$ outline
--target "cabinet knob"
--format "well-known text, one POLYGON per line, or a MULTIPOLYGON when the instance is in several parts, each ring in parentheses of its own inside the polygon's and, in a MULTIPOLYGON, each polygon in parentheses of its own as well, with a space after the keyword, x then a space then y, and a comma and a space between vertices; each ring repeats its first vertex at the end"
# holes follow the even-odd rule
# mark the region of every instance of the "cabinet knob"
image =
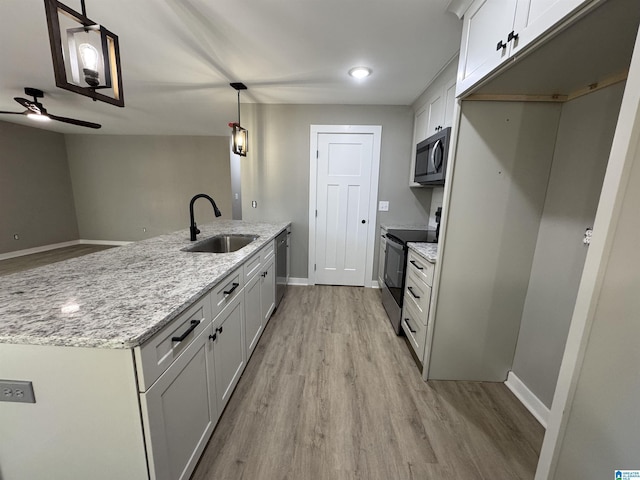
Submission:
POLYGON ((513 40, 517 40, 519 38, 519 34, 515 33, 515 31, 511 31, 508 35, 508 38, 507 42, 509 42, 513 40))
POLYGON ((215 329, 216 332, 221 334, 223 332, 223 328, 222 326, 220 327, 215 329))
POLYGON ((496 51, 498 51, 502 49, 506 49, 507 47, 507 43, 505 43, 501 40, 497 43, 496 51))
POLYGON ((215 341, 217 338, 217 334, 214 333, 213 335, 209 335, 209 339, 212 341, 215 341))

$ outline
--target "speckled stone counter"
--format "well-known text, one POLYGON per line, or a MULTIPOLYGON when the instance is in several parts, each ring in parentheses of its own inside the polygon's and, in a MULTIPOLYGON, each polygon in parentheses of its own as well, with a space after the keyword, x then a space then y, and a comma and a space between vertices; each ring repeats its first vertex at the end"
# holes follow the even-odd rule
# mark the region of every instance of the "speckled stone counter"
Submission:
POLYGON ((436 263, 437 259, 438 251, 438 243, 424 243, 410 242, 407 244, 409 248, 414 251, 428 261, 432 263, 436 263))
POLYGON ((275 224, 223 220, 199 227, 202 231, 198 241, 220 233, 259 234, 258 240, 235 252, 219 254, 185 252, 180 250, 196 243, 190 241, 188 229, 34 269, 0 277, 0 343, 109 348, 130 348, 140 345, 211 289, 233 270, 288 226, 289 222, 275 224))
POLYGON ((428 230, 432 228, 425 224, 397 224, 389 223, 391 224, 384 223, 380 223, 380 227, 387 230, 391 229, 412 230, 428 230))

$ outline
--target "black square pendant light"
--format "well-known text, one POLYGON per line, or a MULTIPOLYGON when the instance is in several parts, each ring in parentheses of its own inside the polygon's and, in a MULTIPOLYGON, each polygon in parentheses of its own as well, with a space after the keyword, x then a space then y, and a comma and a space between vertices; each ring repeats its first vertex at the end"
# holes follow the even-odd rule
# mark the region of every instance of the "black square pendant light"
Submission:
POLYGON ((229 125, 232 127, 232 149, 235 154, 246 157, 248 149, 248 132, 245 128, 241 127, 240 118, 240 90, 247 90, 247 87, 243 83, 235 82, 229 85, 237 91, 238 107, 238 119, 237 123, 233 122, 229 125))
POLYGON ((77 12, 56 0, 44 0, 45 5, 56 86, 103 102, 124 107, 118 37, 103 26, 98 24, 87 17, 84 0, 81 0, 82 13, 77 12))

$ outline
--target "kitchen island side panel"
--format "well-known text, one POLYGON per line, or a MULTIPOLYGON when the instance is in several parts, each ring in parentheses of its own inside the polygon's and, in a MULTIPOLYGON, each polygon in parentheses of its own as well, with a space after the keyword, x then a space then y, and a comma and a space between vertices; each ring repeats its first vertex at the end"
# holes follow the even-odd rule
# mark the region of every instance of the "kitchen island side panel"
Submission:
POLYGON ((0 379, 32 381, 36 403, 18 403, 0 402, 0 479, 7 480, 41 479, 54 480, 85 479, 100 480, 126 479, 131 480, 148 480, 148 475, 132 352, 128 349, 96 349, 52 346, 0 344, 0 379))
POLYGON ((457 150, 454 166, 451 198, 442 254, 442 268, 436 306, 429 372, 429 379, 492 381, 505 381, 512 364, 548 181, 561 107, 554 104, 507 102, 468 102, 463 102, 457 150))

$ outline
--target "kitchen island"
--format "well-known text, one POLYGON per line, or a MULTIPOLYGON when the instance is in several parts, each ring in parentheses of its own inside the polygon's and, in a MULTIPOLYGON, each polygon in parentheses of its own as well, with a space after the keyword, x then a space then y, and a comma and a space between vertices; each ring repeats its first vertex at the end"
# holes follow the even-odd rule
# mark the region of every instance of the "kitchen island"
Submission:
MULTIPOLYGON (((221 254, 187 252, 182 250, 191 245, 188 229, 128 245, 0 278, 0 379, 32 382, 35 403, 1 402, 0 478, 4 480, 76 478, 109 479, 188 478, 240 376, 252 351, 246 336, 250 318, 260 334, 273 310, 273 238, 288 227, 288 223, 273 224, 230 221, 219 221, 201 228, 199 240, 218 234, 253 234, 259 238, 236 252, 221 254)), ((251 338, 254 347, 259 334, 251 338)))

